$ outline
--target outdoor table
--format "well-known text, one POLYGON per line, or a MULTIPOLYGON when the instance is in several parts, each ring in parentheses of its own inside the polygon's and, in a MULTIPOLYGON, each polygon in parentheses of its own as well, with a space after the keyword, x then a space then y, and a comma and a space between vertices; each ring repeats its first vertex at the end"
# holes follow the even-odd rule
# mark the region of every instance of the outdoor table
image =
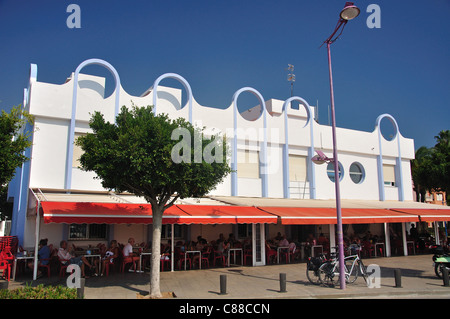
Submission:
POLYGON ((186 269, 187 264, 186 266, 187 257, 187 254, 191 253, 192 254, 199 253, 199 269, 201 269, 201 251, 186 251, 185 254, 185 261, 184 259, 185 267, 185 271, 186 269))
POLYGON ((136 271, 141 273, 145 271, 142 270, 142 256, 145 255, 150 255, 153 253, 149 252, 141 252, 139 258, 140 256, 139 265, 139 271, 136 271))
POLYGON ((323 245, 313 245, 311 248, 311 256, 314 257, 315 257, 314 251, 315 253, 315 248, 319 248, 321 249, 321 253, 323 253, 323 245))
POLYGON ((290 263, 289 246, 281 246, 283 247, 278 247, 277 250, 277 261, 278 265, 280 263, 279 260, 280 250, 285 249, 289 250, 288 251, 288 257, 289 259, 288 259, 290 263))
POLYGON ((375 243, 375 257, 377 257, 377 246, 381 246, 383 250, 384 253, 385 251, 384 243, 380 243, 382 242, 378 243, 375 243))
POLYGON ((21 256, 17 257, 17 255, 14 260, 13 273, 13 281, 15 280, 16 272, 17 262, 20 260, 34 260, 34 256, 21 256))
POLYGON ((243 255, 242 251, 243 252, 242 248, 230 248, 228 251, 228 268, 230 265, 230 251, 234 251, 235 252, 234 255, 234 265, 236 265, 236 255, 237 251, 240 251, 241 257, 241 265, 243 265, 243 255))

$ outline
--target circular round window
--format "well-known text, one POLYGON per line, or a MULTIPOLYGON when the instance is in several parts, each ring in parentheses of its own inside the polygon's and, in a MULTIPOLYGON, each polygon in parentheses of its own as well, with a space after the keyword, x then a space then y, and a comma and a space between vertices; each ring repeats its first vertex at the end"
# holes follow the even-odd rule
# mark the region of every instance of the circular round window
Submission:
MULTIPOLYGON (((335 177, 334 164, 333 162, 329 162, 327 166, 327 175, 329 179, 333 182, 335 182, 335 177)), ((339 161, 338 163, 338 167, 339 181, 342 181, 344 173, 344 171, 341 163, 339 161)))
POLYGON ((359 163, 355 162, 351 164, 350 169, 350 177, 353 182, 357 184, 358 184, 362 183, 365 177, 365 172, 363 166, 359 163))

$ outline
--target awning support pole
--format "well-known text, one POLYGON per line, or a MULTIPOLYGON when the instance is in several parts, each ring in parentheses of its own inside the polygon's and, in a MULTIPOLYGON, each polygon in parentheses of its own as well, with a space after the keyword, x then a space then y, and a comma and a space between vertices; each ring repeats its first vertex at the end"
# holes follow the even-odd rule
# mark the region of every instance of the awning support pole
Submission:
POLYGON ((171 272, 174 272, 174 224, 171 224, 171 272))
POLYGON ((386 257, 391 257, 391 253, 390 236, 389 223, 384 223, 385 240, 386 250, 386 257))
POLYGON ((35 244, 34 263, 33 276, 33 280, 37 280, 38 262, 39 243, 40 231, 40 202, 38 199, 37 204, 36 220, 35 239, 35 244))
POLYGON ((435 237, 435 241, 436 245, 440 245, 439 230, 438 221, 435 221, 434 224, 435 237))
POLYGON ((404 256, 408 256, 407 242, 406 233, 406 224, 404 221, 402 224, 402 234, 403 248, 404 256))
POLYGON ((336 246, 336 239, 335 226, 334 224, 330 224, 329 226, 330 238, 330 252, 331 254, 331 249, 334 249, 336 246))

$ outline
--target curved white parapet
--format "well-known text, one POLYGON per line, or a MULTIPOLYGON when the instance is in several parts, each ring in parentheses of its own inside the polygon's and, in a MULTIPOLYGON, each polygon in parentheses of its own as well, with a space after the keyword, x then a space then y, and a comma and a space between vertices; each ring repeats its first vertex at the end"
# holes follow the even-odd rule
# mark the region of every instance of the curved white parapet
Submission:
POLYGON ((86 60, 79 65, 75 71, 73 81, 72 111, 69 132, 68 147, 67 152, 65 178, 65 190, 71 190, 72 174, 72 164, 74 141, 75 130, 76 112, 77 102, 78 80, 79 74, 81 70, 85 67, 89 65, 99 65, 104 67, 111 72, 114 77, 116 85, 115 88, 115 112, 114 121, 116 118, 119 110, 120 88, 120 78, 115 68, 109 63, 100 59, 95 58, 86 60))
POLYGON ((186 90, 188 94, 189 119, 189 121, 192 125, 192 104, 193 96, 191 88, 189 84, 186 79, 179 75, 175 73, 167 73, 158 77, 155 81, 152 88, 153 92, 153 111, 155 115, 156 113, 157 101, 157 89, 159 85, 160 82, 164 79, 169 78, 177 80, 183 85, 186 90))
POLYGON ((284 112, 285 130, 285 144, 283 148, 283 169, 284 181, 283 185, 284 189, 284 198, 290 198, 289 183, 289 152, 288 129, 288 107, 293 101, 297 101, 306 108, 307 116, 307 121, 303 128, 310 124, 310 146, 308 150, 308 176, 310 176, 310 198, 315 200, 315 173, 314 169, 310 163, 311 159, 314 154, 314 143, 313 130, 312 111, 307 101, 302 98, 297 96, 293 96, 285 101, 282 108, 282 112, 284 112))
POLYGON ((237 112, 238 114, 237 102, 239 95, 244 92, 249 92, 255 95, 258 99, 261 105, 261 113, 263 116, 263 124, 264 134, 262 150, 262 163, 261 167, 262 189, 262 197, 267 197, 268 195, 267 162, 267 112, 265 102, 263 97, 256 89, 249 87, 243 87, 235 92, 232 99, 233 113, 233 136, 232 159, 231 166, 232 170, 231 174, 231 178, 232 196, 238 196, 237 159, 237 112))
POLYGON ((398 147, 398 155, 396 159, 396 165, 395 170, 397 178, 397 184, 399 196, 399 201, 404 201, 403 176, 402 172, 401 153, 401 143, 400 139, 401 135, 399 129, 399 127, 395 119, 392 115, 388 114, 382 114, 376 118, 376 125, 375 127, 378 131, 379 152, 378 157, 377 163, 378 167, 378 175, 379 197, 380 202, 385 200, 385 190, 383 168, 383 161, 382 142, 384 138, 381 133, 381 122, 384 118, 388 118, 394 127, 395 131, 395 135, 392 140, 396 139, 398 147))

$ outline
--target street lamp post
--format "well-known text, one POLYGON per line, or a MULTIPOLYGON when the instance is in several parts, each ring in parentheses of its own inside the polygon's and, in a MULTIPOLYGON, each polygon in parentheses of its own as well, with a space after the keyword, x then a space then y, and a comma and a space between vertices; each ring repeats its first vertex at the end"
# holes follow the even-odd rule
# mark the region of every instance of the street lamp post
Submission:
POLYGON ((332 76, 331 58, 330 47, 333 42, 337 40, 342 33, 347 22, 355 18, 359 15, 360 11, 352 2, 346 2, 344 9, 340 12, 340 18, 333 33, 323 42, 327 44, 329 75, 331 107, 332 126, 333 146, 333 159, 335 178, 336 209, 337 213, 337 235, 338 239, 340 288, 342 289, 346 289, 345 274, 344 249, 343 236, 342 219, 340 195, 339 165, 337 152, 336 133, 335 108, 334 103, 333 81, 332 76), (335 36, 340 29, 340 33, 335 37, 335 36))

